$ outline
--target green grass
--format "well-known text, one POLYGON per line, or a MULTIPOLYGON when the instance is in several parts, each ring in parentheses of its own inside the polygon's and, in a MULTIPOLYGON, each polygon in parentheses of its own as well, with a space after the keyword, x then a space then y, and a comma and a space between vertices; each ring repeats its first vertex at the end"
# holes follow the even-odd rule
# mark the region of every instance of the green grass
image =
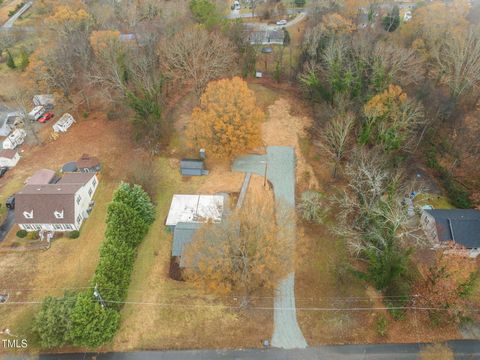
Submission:
POLYGON ((418 195, 415 197, 415 205, 422 206, 426 205, 430 205, 435 209, 451 209, 456 208, 449 202, 448 198, 440 195, 427 193, 423 193, 418 195))
POLYGON ((255 92, 256 102, 259 107, 263 109, 265 109, 269 106, 273 104, 278 98, 279 100, 279 93, 262 85, 253 83, 248 83, 248 87, 255 92))

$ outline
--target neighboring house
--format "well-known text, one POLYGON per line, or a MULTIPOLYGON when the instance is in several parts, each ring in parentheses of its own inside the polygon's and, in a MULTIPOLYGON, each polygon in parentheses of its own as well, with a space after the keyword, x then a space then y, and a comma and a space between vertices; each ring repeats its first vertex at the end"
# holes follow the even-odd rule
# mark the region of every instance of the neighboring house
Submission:
MULTIPOLYGON (((177 270, 184 267, 182 257, 185 245, 192 241, 195 233, 203 224, 208 222, 215 223, 221 223, 224 210, 224 206, 227 202, 224 195, 174 195, 166 221, 166 225, 173 231, 172 254, 172 267, 177 270)), ((181 280, 181 276, 178 271, 171 271, 171 277, 177 280, 181 280)))
POLYGON ((19 112, 4 110, 6 111, 0 111, 0 136, 6 137, 7 136, 15 129, 15 124, 17 120, 17 119, 21 117, 21 113, 19 112))
POLYGON ((17 151, 9 149, 4 149, 0 150, 0 167, 7 167, 12 168, 10 167, 15 167, 18 162, 20 158, 20 157, 17 151))
POLYGON ((101 165, 99 160, 97 157, 91 156, 87 154, 83 154, 80 159, 76 162, 77 171, 82 172, 99 172, 101 169, 101 165))
POLYGON ((41 169, 37 171, 25 181, 26 186, 27 185, 45 185, 53 183, 55 181, 56 177, 55 171, 47 169, 41 169))
POLYGON ((435 248, 442 247, 451 249, 446 249, 446 253, 455 253, 461 255, 466 255, 472 257, 477 257, 480 253, 480 211, 472 209, 440 209, 438 210, 423 210, 421 218, 421 223, 427 237, 434 245, 435 248), (452 248, 451 244, 456 245, 452 248))
POLYGON ((14 149, 18 146, 22 144, 23 144, 24 141, 26 136, 26 131, 22 129, 16 129, 4 140, 2 145, 3 149, 14 149))
MULTIPOLYGON (((21 229, 28 231, 37 231, 42 230, 56 232, 79 230, 83 222, 89 215, 93 204, 92 199, 98 186, 98 179, 95 173, 69 173, 64 175, 57 183, 37 184, 32 184, 29 182, 21 191, 16 193, 15 198, 15 221, 21 229)), ((41 180, 46 182, 46 178, 41 180)))
POLYGON ((182 159, 180 162, 180 167, 181 175, 184 176, 198 176, 207 175, 209 171, 204 169, 204 161, 199 159, 182 159))

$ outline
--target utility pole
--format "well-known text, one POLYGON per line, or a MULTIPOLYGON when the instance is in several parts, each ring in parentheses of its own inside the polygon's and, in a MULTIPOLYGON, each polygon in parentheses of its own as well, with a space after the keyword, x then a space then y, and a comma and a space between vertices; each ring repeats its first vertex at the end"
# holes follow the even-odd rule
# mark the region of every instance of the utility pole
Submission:
POLYGON ((96 284, 94 288, 94 292, 93 294, 94 296, 101 305, 103 309, 104 308, 106 307, 106 304, 101 295, 98 289, 98 285, 96 284))
POLYGON ((268 165, 268 161, 264 160, 266 161, 261 161, 261 163, 265 164, 264 177, 264 187, 266 187, 267 181, 267 173, 268 165))

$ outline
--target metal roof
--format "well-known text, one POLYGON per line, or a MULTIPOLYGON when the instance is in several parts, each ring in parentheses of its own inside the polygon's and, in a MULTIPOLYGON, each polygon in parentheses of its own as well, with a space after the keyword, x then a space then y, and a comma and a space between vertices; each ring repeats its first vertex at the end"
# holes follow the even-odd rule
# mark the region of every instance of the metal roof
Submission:
POLYGON ((166 222, 166 226, 174 226, 181 222, 198 223, 204 223, 209 221, 216 222, 221 222, 224 206, 224 196, 220 195, 185 195, 175 194, 173 196, 166 222))
POLYGON ((183 169, 187 168, 188 169, 202 169, 204 168, 204 164, 203 160, 195 159, 182 159, 180 162, 180 167, 183 169))
POLYGON ((181 257, 183 254, 184 246, 192 241, 194 235, 197 229, 198 229, 203 225, 199 223, 187 223, 181 222, 176 225, 173 236, 172 251, 172 256, 181 257))

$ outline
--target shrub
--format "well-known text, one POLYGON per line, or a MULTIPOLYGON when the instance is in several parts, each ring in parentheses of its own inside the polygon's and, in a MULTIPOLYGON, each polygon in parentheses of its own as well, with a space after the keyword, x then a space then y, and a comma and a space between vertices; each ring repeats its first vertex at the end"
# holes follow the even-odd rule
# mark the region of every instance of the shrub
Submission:
POLYGON ((37 231, 31 231, 33 232, 28 232, 27 237, 28 239, 33 240, 39 239, 39 232, 37 231))
POLYGON ((38 334, 40 338, 40 345, 45 348, 50 348, 63 346, 68 341, 68 332, 70 328, 70 315, 75 304, 76 300, 76 295, 71 293, 67 293, 61 298, 55 298, 50 296, 44 299, 41 310, 36 316, 34 322, 34 329, 38 334))
POLYGON ((22 230, 17 231, 16 236, 19 238, 25 238, 28 234, 26 230, 20 229, 22 230))
POLYGON ((16 65, 12 55, 10 51, 8 49, 7 52, 7 60, 6 62, 7 66, 11 69, 15 69, 16 67, 16 65))
POLYGON ((383 314, 379 314, 381 315, 377 318, 376 325, 376 330, 378 335, 382 337, 383 337, 386 335, 387 331, 388 321, 387 317, 383 314))
POLYGON ((323 201, 324 196, 319 192, 310 190, 302 193, 300 202, 299 207, 303 219, 310 222, 320 223, 325 215, 325 207, 323 201))
POLYGON ((74 231, 69 232, 68 237, 71 239, 76 239, 80 236, 80 232, 78 230, 74 230, 74 231))

